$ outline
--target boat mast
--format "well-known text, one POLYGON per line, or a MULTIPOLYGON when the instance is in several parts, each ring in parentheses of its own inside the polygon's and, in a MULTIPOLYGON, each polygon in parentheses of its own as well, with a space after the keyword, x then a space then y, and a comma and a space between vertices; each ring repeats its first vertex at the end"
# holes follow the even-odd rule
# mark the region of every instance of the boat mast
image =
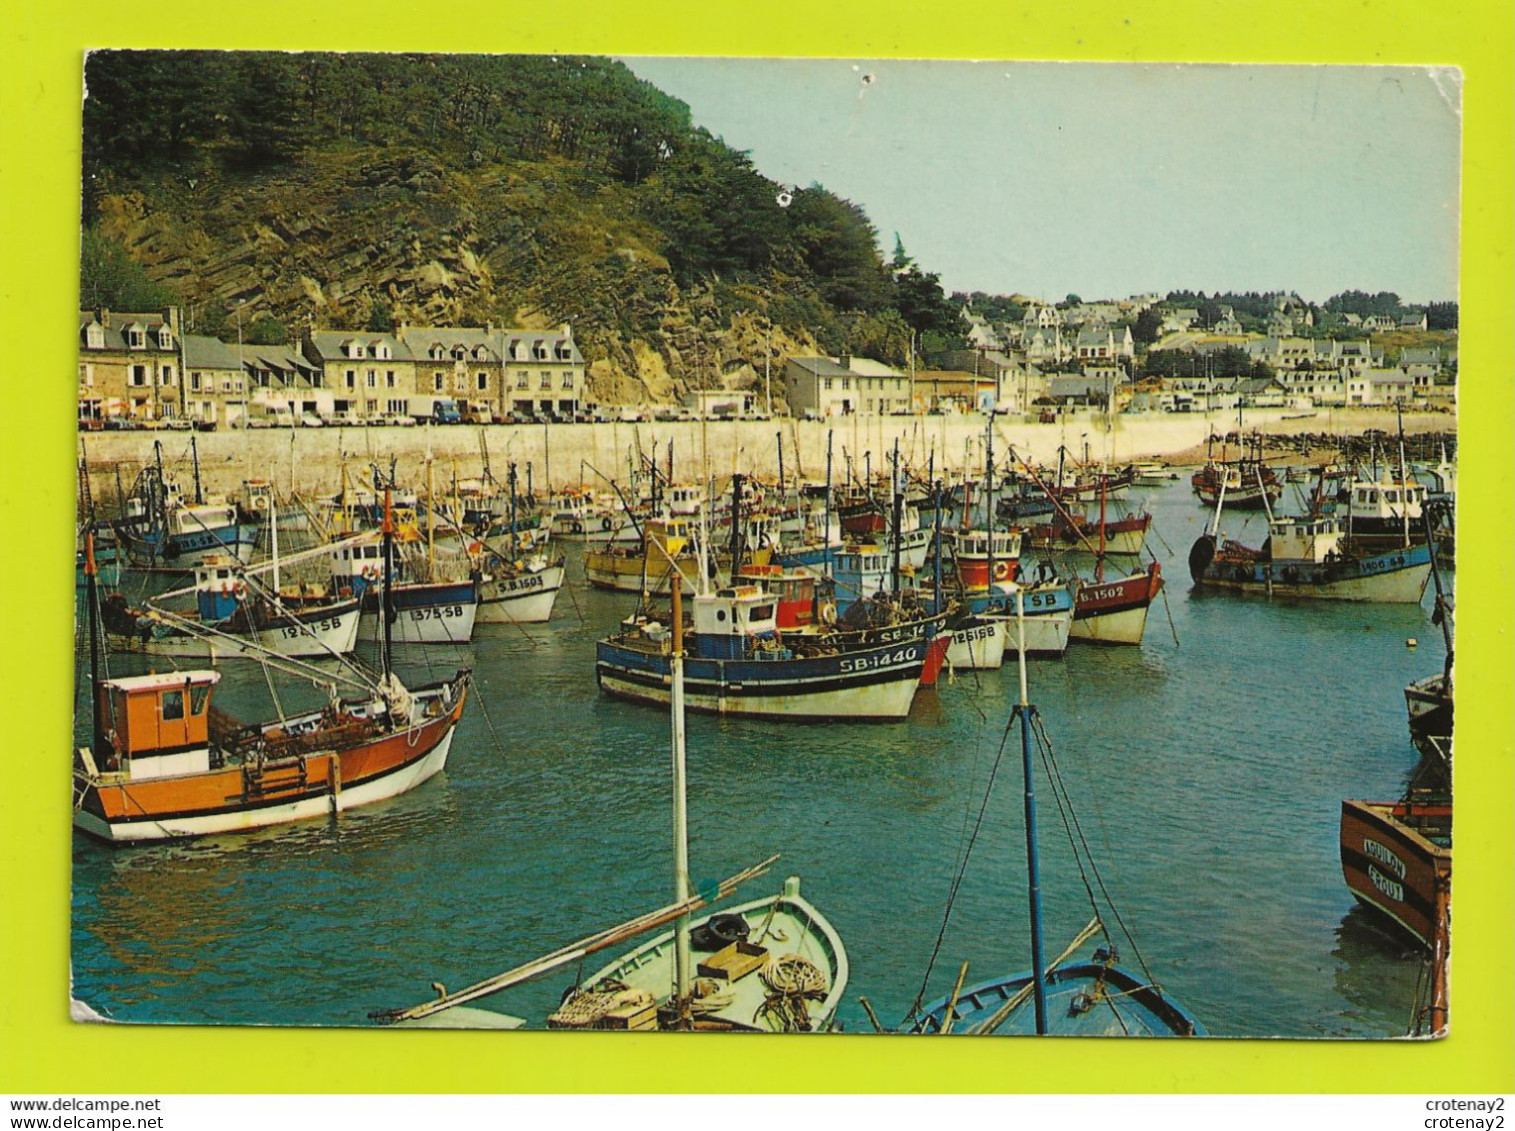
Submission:
POLYGON ((991 416, 986 426, 986 518, 987 550, 986 597, 992 602, 994 591, 994 577, 995 501, 994 465, 993 458, 993 420, 991 416))
POLYGON ((1017 585, 1016 604, 1018 633, 1019 677, 1020 698, 1012 713, 1020 718, 1023 761, 1025 827, 1027 852, 1029 912, 1031 935, 1033 988, 1037 1035, 1045 1035, 1047 1031, 1047 1011, 1037 839, 1036 810, 1030 735, 1030 719, 1035 710, 1028 700, 1024 605, 1024 590, 1017 585))
POLYGON ((822 533, 823 559, 823 574, 827 577, 831 577, 831 551, 830 532, 832 493, 833 448, 834 430, 828 427, 826 454, 826 472, 824 514, 824 527, 822 533))
POLYGON ((390 689, 392 677, 392 624, 395 614, 392 596, 393 568, 393 525, 390 486, 385 486, 382 528, 382 559, 383 571, 380 616, 382 627, 382 663, 385 689, 390 689))
POLYGON ((903 494, 900 486, 898 438, 896 438, 893 454, 892 503, 893 554, 892 587, 894 598, 898 601, 900 593, 902 538, 901 530, 903 494))
POLYGON ((85 531, 85 569, 90 642, 92 734, 91 739, 91 754, 98 760, 105 748, 101 710, 100 678, 101 674, 99 627, 97 616, 98 597, 97 570, 94 548, 94 533, 92 528, 85 531))
POLYGON ((278 535, 277 510, 277 502, 270 482, 269 493, 269 519, 271 546, 272 568, 272 587, 275 605, 281 605, 280 591, 280 561, 278 535))
POLYGON ((778 467, 778 482, 777 486, 779 506, 782 508, 784 500, 784 471, 782 431, 776 432, 778 467))
POLYGON ((513 460, 509 465, 508 475, 510 495, 510 512, 511 546, 513 552, 519 552, 519 536, 517 532, 517 465, 513 460))
MULTIPOLYGON (((683 651, 684 639, 681 601, 682 577, 676 566, 670 573, 671 589, 673 642, 670 657, 671 681, 671 734, 673 777, 674 889, 675 903, 683 903, 691 898, 688 858, 688 849, 683 651)), ((692 973, 690 933, 690 916, 687 911, 675 921, 674 1000, 681 1019, 688 1019, 692 973)))
POLYGON ((194 483, 195 489, 195 504, 198 506, 203 504, 203 500, 196 438, 192 433, 191 438, 191 447, 194 483))

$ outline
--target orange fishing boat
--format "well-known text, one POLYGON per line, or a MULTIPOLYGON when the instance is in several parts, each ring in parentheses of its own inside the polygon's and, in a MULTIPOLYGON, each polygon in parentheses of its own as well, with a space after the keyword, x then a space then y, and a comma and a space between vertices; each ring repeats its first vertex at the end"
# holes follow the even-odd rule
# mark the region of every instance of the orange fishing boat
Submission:
MULTIPOLYGON (((322 708, 264 723, 244 724, 212 706, 211 698, 221 673, 208 669, 113 677, 105 672, 92 539, 86 545, 93 718, 90 742, 74 751, 74 822, 80 830, 109 842, 145 842, 251 829, 335 813, 404 793, 443 770, 470 686, 470 672, 461 669, 449 680, 408 690, 390 670, 387 628, 382 676, 354 684, 352 678, 285 658, 267 657, 267 664, 328 683, 331 700, 322 708), (339 681, 359 687, 361 696, 340 697, 335 690, 339 681)), ((385 521, 386 558, 392 543, 391 523, 385 521)))

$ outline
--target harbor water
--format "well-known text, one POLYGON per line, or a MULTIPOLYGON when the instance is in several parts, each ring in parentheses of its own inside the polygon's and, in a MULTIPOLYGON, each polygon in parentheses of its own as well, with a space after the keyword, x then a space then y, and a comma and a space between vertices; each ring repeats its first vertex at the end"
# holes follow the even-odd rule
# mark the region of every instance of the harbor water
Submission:
MULTIPOLYGON (((432 999, 434 981, 455 990, 672 900, 669 723, 666 713, 601 697, 594 681, 594 644, 632 610, 634 597, 588 590, 574 551, 551 624, 478 626, 471 646, 397 648, 397 669, 413 685, 470 666, 477 682, 443 775, 406 795, 328 820, 152 847, 109 848, 76 833, 73 858, 72 955, 76 997, 116 1021, 281 1025, 366 1025, 369 1012, 432 999)), ((1417 761, 1406 728, 1403 686, 1441 668, 1442 638, 1422 607, 1293 602, 1193 593, 1184 561, 1209 517, 1183 481, 1145 490, 1167 587, 1152 609, 1140 649, 1071 645, 1064 659, 1031 661, 1029 686, 1101 877, 1155 978, 1216 1036, 1371 1038, 1402 1036, 1410 1022, 1422 962, 1355 906, 1342 878, 1337 841, 1342 798, 1395 799, 1417 761)), ((792 724, 689 718, 690 865, 697 887, 779 853, 773 872, 744 886, 740 899, 757 898, 792 874, 841 934, 851 959, 851 984, 838 1018, 846 1032, 872 1031, 860 994, 886 1026, 904 1022, 919 999, 946 995, 965 960, 969 984, 1029 967, 1019 736, 1006 730, 1018 686, 1013 662, 998 672, 961 673, 917 697, 908 721, 894 725, 792 724), (947 899, 992 776, 995 785, 949 917, 947 899)), ((1048 955, 1057 954, 1091 916, 1057 806, 1043 778, 1039 837, 1048 955)), ((482 1003, 540 1025, 567 986, 611 957, 603 954, 482 1003)), ((216 705, 248 720, 275 714, 260 665, 226 661, 216 705)), ((322 701, 322 690, 273 674, 284 711, 322 701)), ((1225 533, 1257 546, 1266 535, 1263 518, 1226 515, 1225 533)), ((123 657, 112 673, 147 671, 141 657, 123 657)))

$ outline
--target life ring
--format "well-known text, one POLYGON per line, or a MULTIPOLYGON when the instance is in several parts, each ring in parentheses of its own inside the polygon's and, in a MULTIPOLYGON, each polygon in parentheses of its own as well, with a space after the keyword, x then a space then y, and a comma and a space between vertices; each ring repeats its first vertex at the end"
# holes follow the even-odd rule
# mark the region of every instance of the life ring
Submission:
POLYGON ((245 600, 248 591, 246 582, 238 579, 232 587, 233 594, 238 601, 245 600))
POLYGON ((484 548, 482 543, 478 541, 473 541, 468 546, 468 551, 469 555, 474 556, 480 554, 484 548))
POLYGON ((608 532, 612 530, 612 522, 611 518, 607 516, 602 519, 601 529, 605 532, 608 532))
POLYGON ((994 579, 997 581, 1009 581, 1011 573, 1010 562, 1002 560, 994 562, 994 579))
POLYGON ((367 581, 377 581, 380 575, 379 567, 372 565, 364 565, 361 569, 361 577, 367 581))
POLYGON ((820 618, 823 623, 829 625, 834 624, 837 618, 837 610, 836 605, 832 602, 825 602, 820 607, 820 618))
POLYGON ((264 495, 260 494, 252 497, 252 508, 255 510, 266 510, 268 507, 268 498, 264 495))
POLYGON ((584 527, 582 522, 578 520, 573 520, 571 523, 570 529, 572 533, 580 534, 584 532, 584 527))

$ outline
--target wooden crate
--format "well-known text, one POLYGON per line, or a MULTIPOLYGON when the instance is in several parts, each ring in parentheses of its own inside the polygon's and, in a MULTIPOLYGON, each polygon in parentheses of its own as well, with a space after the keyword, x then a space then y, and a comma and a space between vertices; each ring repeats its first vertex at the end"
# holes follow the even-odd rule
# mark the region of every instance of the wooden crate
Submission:
POLYGON ((595 1028, 633 1031, 654 1029, 658 1028, 658 1003, 655 1001, 644 1004, 623 1006, 608 1012, 595 1024, 595 1028))
POLYGON ((697 976, 715 978, 734 982, 761 967, 769 956, 767 948, 750 942, 738 941, 711 955, 697 966, 697 976))

